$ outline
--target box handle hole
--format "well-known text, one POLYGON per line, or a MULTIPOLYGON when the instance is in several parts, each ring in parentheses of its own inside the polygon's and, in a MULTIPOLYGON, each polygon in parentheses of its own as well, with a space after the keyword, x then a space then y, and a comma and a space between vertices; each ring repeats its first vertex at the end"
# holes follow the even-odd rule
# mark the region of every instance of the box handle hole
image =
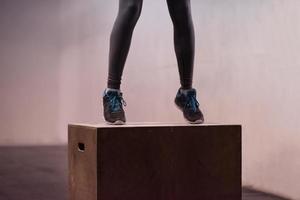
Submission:
POLYGON ((84 152, 85 150, 85 144, 83 143, 78 143, 78 149, 80 152, 84 152))

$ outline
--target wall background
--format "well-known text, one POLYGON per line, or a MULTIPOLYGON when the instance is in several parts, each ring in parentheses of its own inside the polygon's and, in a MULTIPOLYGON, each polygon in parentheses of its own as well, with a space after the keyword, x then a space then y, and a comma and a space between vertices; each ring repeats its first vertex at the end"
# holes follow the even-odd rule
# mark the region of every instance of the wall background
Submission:
MULTIPOLYGON (((241 123, 243 127, 243 184, 296 199, 300 199, 300 157, 300 125, 299 121, 300 101, 300 37, 300 0, 253 0, 249 1, 229 0, 192 0, 192 11, 196 34, 196 51, 193 86, 197 89, 197 95, 208 123, 241 123)), ((101 94, 106 85, 109 36, 118 9, 118 1, 90 0, 53 0, 49 1, 29 0, 25 1, 9 0, 1 0, 0 15, 0 124, 0 145, 34 145, 67 144, 67 124, 72 122, 103 123, 101 94)), ((127 63, 124 70, 121 89, 127 102, 126 113, 129 122, 138 121, 184 122, 182 115, 174 106, 173 99, 179 86, 179 78, 173 46, 173 32, 165 1, 155 0, 145 0, 141 17, 136 27, 127 63), (151 95, 156 92, 155 101, 151 95)))

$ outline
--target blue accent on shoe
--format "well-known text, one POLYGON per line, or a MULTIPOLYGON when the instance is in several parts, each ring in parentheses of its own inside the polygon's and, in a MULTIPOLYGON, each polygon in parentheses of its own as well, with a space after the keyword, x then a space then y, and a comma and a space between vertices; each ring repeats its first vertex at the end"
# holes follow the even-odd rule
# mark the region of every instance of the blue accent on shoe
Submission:
POLYGON ((204 118, 203 114, 199 108, 200 103, 197 101, 196 96, 196 89, 192 88, 193 89, 184 90, 184 92, 183 92, 180 87, 177 92, 176 96, 174 100, 175 104, 183 113, 185 119, 190 123, 202 123, 204 122, 204 118))
POLYGON ((108 96, 109 101, 109 105, 112 112, 117 112, 121 110, 122 103, 125 107, 127 105, 121 94, 122 93, 118 94, 118 92, 113 91, 109 91, 105 94, 108 96))
POLYGON ((113 112, 119 111, 121 108, 122 103, 124 103, 124 106, 126 106, 126 104, 122 97, 116 96, 112 96, 114 97, 110 98, 110 102, 111 108, 113 112))
POLYGON ((103 108, 103 112, 104 120, 109 124, 115 124, 113 125, 120 124, 125 124, 126 120, 125 112, 122 106, 122 105, 126 106, 127 105, 125 101, 122 96, 123 96, 123 93, 121 91, 115 90, 104 90, 103 94, 102 92, 103 108))
POLYGON ((193 111, 196 112, 199 105, 200 105, 196 98, 196 96, 195 92, 192 91, 188 93, 186 97, 187 97, 187 101, 184 106, 184 110, 186 108, 192 108, 193 111))

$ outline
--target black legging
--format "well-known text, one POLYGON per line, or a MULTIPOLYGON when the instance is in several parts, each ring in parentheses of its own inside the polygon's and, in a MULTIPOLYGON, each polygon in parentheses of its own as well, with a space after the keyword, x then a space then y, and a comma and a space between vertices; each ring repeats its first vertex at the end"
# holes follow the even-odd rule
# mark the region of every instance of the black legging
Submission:
MULTIPOLYGON (((142 8, 143 0, 119 0, 119 10, 110 38, 109 63, 109 70, 107 83, 107 87, 111 88, 120 89, 121 79, 124 67, 130 46, 133 30, 139 18, 142 8)), ((167 0, 169 12, 173 23, 174 31, 174 43, 180 78, 180 83, 183 88, 188 89, 192 87, 192 83, 193 73, 195 41, 193 22, 192 20, 190 4, 190 0, 167 0)))

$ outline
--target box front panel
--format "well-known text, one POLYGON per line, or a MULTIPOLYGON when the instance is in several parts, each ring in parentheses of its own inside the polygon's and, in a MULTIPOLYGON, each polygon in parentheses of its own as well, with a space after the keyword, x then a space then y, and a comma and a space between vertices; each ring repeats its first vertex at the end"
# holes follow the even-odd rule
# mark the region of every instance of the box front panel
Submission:
POLYGON ((98 128, 98 189, 100 200, 200 200, 241 200, 241 126, 183 126, 165 127, 161 126, 157 127, 140 127, 98 128))

